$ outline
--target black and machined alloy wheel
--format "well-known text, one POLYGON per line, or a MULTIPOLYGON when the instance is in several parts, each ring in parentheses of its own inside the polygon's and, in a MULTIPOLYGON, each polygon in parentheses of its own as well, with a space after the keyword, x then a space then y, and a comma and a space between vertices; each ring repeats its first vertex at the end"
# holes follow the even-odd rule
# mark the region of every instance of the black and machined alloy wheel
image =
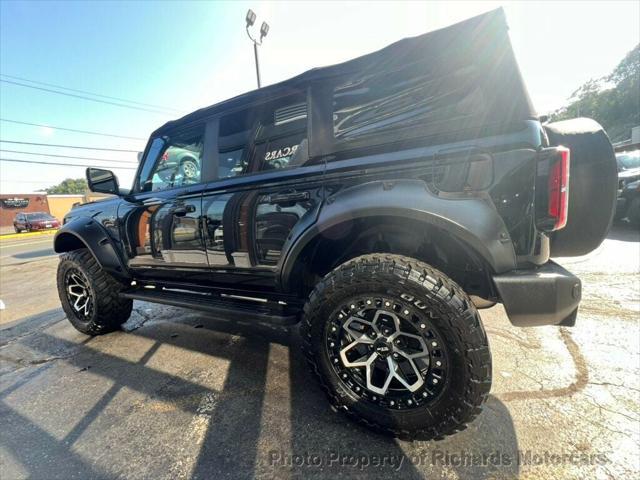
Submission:
POLYGON ((72 325, 79 331, 88 335, 98 335, 108 333, 118 329, 131 315, 133 302, 129 299, 122 299, 119 294, 124 286, 117 281, 102 269, 88 249, 79 249, 61 255, 57 273, 57 287, 63 309, 72 325))
POLYGON ((491 387, 491 358, 487 338, 476 309, 464 291, 444 274, 422 262, 402 256, 382 254, 369 254, 346 262, 328 274, 315 288, 306 304, 302 332, 306 358, 335 408, 347 413, 351 418, 372 429, 404 438, 438 439, 461 430, 478 415, 491 387))

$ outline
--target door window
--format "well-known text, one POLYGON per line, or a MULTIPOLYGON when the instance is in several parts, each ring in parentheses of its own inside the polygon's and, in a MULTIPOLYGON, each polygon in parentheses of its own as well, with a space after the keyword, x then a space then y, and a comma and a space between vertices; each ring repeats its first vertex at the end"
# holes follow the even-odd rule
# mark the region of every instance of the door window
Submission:
POLYGON ((246 173, 248 164, 247 155, 247 147, 250 142, 251 136, 256 120, 256 116, 252 110, 245 110, 226 115, 220 119, 218 142, 218 178, 225 178, 234 177, 246 173))
POLYGON ((138 184, 140 191, 145 192, 157 191, 194 184, 201 182, 202 168, 201 162, 203 151, 203 130, 199 128, 197 132, 192 131, 173 136, 154 139, 141 171, 138 184))

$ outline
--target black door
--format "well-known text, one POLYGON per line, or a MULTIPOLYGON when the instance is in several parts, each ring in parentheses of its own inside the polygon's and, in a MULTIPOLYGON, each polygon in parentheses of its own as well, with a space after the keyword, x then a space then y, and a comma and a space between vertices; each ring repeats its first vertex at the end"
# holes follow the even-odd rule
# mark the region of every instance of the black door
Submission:
POLYGON ((208 265, 201 225, 202 219, 202 197, 205 142, 205 127, 201 126, 154 139, 147 152, 129 203, 123 206, 119 216, 123 219, 126 234, 129 240, 130 252, 129 267, 135 270, 161 269, 206 269, 208 265))
POLYGON ((307 110, 306 95, 302 93, 292 95, 219 118, 215 149, 217 156, 217 180, 208 184, 204 193, 202 206, 205 244, 213 281, 226 284, 233 283, 235 289, 275 289, 277 276, 288 243, 315 220, 322 198, 322 181, 323 165, 309 163, 307 133, 307 110))

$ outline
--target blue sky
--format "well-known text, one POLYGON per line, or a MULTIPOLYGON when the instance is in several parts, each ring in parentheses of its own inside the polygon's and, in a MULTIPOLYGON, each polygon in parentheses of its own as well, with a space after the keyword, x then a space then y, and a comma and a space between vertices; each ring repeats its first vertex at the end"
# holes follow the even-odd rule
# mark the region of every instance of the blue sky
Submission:
MULTIPOLYGON (((258 15, 258 24, 265 18, 272 27, 261 51, 263 84, 275 83, 310 68, 342 61, 377 49, 403 37, 420 34, 500 6, 501 2, 352 2, 157 2, 35 2, 0 1, 0 73, 142 102, 176 108, 187 112, 255 88, 252 49, 244 31, 244 14, 250 5, 258 15)), ((504 3, 514 48, 536 107, 541 113, 561 106, 570 93, 587 79, 607 74, 640 39, 640 2, 504 3)), ((144 112, 47 93, 0 82, 0 117, 8 119, 146 138, 153 129, 178 115, 144 112)), ((0 122, 0 139, 139 150, 146 142, 80 134, 0 122)), ((0 162, 0 193, 25 193, 54 184, 67 177, 83 177, 83 168, 34 165, 0 162)), ((104 158, 135 162, 136 154, 3 144, 2 149, 104 158)), ((133 170, 114 168, 124 186, 131 183, 133 170)), ((38 157, 0 151, 0 157, 34 160, 38 157)))

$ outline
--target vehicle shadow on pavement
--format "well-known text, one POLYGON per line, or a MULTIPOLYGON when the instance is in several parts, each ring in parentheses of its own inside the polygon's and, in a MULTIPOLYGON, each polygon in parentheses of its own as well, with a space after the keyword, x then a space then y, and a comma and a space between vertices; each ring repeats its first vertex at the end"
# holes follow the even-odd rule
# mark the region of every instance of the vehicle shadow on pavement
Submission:
MULTIPOLYGON (((437 442, 401 441, 372 432, 352 422, 345 416, 332 410, 324 394, 309 371, 301 350, 297 326, 289 328, 228 322, 199 316, 189 322, 207 330, 240 336, 245 341, 234 346, 221 401, 217 404, 193 474, 193 478, 223 478, 233 471, 236 477, 248 478, 256 475, 269 478, 333 478, 340 475, 356 478, 427 478, 459 475, 474 478, 517 477, 519 469, 514 459, 519 447, 511 415, 505 405, 495 397, 490 396, 481 415, 467 430, 437 442), (288 391, 278 391, 267 384, 267 365, 277 370, 278 384, 288 384, 288 391), (271 344, 283 346, 285 353, 281 356, 269 354, 271 344), (272 405, 264 405, 266 393, 272 405), (266 408, 274 414, 265 419, 266 408), (484 456, 474 462, 472 455, 484 456), (496 452, 503 457, 496 461, 496 452), (282 378, 288 372, 288 382, 282 378)), ((180 337, 167 340, 183 348, 189 348, 188 338, 180 337)), ((153 332, 141 329, 136 334, 147 335, 153 332)))
MULTIPOLYGON (((102 450, 101 455, 113 455, 114 470, 105 470, 85 455, 76 454, 78 441, 101 416, 122 388, 133 390, 150 399, 169 403, 178 409, 207 422, 207 428, 194 444, 193 459, 176 447, 174 458, 149 458, 144 471, 132 472, 140 476, 159 478, 295 478, 299 477, 330 478, 340 475, 352 478, 428 478, 454 476, 481 478, 516 477, 519 471, 517 464, 501 458, 496 461, 489 455, 514 455, 519 448, 511 416, 504 404, 491 395, 482 413, 465 431, 437 442, 405 442, 370 432, 332 411, 323 393, 308 371, 299 347, 297 328, 290 329, 217 320, 177 309, 164 309, 159 320, 149 320, 128 333, 112 333, 115 341, 120 334, 141 337, 152 346, 135 362, 99 350, 110 338, 86 339, 77 342, 42 332, 20 339, 24 346, 41 354, 44 358, 61 357, 76 373, 90 369, 91 374, 107 378, 112 384, 62 438, 55 437, 42 428, 36 417, 23 415, 5 402, 5 397, 17 388, 13 385, 0 390, 0 415, 3 419, 2 446, 26 468, 30 478, 110 478, 118 476, 126 466, 116 451, 102 450), (190 378, 193 373, 206 375, 197 364, 185 375, 150 368, 146 365, 164 344, 227 360, 229 366, 220 391, 209 390, 190 378), (176 468, 176 464, 187 464, 188 468, 176 468)), ((44 373, 53 364, 42 363, 16 381, 21 386, 44 373)), ((178 423, 166 440, 152 440, 170 442, 171 436, 186 436, 193 424, 178 423)), ((42 408, 41 415, 54 414, 42 408)), ((130 438, 119 438, 119 442, 128 442, 130 438)))

